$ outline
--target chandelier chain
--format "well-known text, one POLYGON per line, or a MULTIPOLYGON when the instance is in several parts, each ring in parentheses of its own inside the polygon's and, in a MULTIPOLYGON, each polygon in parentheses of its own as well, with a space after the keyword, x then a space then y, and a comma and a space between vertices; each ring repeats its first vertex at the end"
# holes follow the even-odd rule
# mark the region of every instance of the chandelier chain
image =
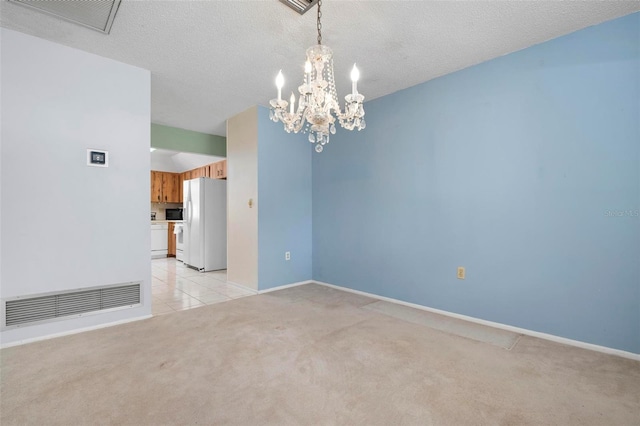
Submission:
POLYGON ((322 0, 319 0, 317 4, 318 5, 317 16, 317 28, 318 34, 317 39, 318 45, 321 45, 322 39, 322 31, 321 33, 322 28, 321 19, 322 15, 321 8, 322 0))

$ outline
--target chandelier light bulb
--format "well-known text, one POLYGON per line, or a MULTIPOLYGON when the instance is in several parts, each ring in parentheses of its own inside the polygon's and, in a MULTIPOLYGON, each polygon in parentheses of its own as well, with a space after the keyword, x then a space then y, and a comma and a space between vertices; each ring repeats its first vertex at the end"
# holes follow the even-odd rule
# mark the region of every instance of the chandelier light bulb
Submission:
POLYGON ((304 67, 305 73, 305 82, 308 86, 310 83, 310 77, 312 68, 309 60, 308 59, 305 63, 305 69, 304 67))
POLYGON ((352 88, 352 94, 355 95, 357 94, 357 82, 359 78, 359 71, 354 62, 354 65, 351 72, 352 88))
POLYGON ((284 84, 284 77, 281 70, 280 70, 275 80, 278 91, 278 100, 280 100, 282 99, 281 94, 281 89, 283 88, 284 84))
POLYGON ((295 109, 294 107, 295 101, 295 96, 293 92, 291 93, 290 102, 290 114, 293 114, 295 109))
POLYGON ((357 82, 360 76, 359 71, 355 63, 350 74, 352 82, 357 82))

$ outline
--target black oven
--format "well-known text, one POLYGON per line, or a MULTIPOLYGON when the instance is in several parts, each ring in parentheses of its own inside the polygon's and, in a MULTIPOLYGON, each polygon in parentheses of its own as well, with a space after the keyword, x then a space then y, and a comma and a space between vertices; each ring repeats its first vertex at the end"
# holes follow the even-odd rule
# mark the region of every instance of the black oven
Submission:
POLYGON ((181 208, 167 208, 166 211, 166 220, 183 220, 183 209, 181 208))

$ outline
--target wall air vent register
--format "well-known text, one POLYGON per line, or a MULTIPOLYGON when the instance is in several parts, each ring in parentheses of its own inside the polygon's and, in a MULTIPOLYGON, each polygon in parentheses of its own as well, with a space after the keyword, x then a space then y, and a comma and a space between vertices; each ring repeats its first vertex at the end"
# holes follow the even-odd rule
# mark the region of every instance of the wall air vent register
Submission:
POLYGON ((134 282, 51 293, 46 293, 3 299, 1 304, 2 312, 2 329, 33 325, 77 317, 119 309, 133 308, 141 305, 141 282, 134 282))

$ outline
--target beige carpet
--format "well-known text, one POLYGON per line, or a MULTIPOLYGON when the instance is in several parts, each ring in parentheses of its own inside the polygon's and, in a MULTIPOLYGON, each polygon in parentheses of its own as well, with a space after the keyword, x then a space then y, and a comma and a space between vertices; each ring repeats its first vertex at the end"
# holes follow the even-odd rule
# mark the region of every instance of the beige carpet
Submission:
POLYGON ((510 350, 455 335, 362 308, 375 300, 313 284, 157 317, 148 320, 2 350, 0 425, 86 424, 151 425, 171 424, 229 425, 552 425, 640 425, 640 362, 557 344, 525 336, 510 350))
POLYGON ((361 307, 406 321, 427 326, 440 331, 486 343, 492 344, 507 349, 512 349, 522 335, 517 333, 504 330, 430 312, 386 301, 378 301, 361 307))

